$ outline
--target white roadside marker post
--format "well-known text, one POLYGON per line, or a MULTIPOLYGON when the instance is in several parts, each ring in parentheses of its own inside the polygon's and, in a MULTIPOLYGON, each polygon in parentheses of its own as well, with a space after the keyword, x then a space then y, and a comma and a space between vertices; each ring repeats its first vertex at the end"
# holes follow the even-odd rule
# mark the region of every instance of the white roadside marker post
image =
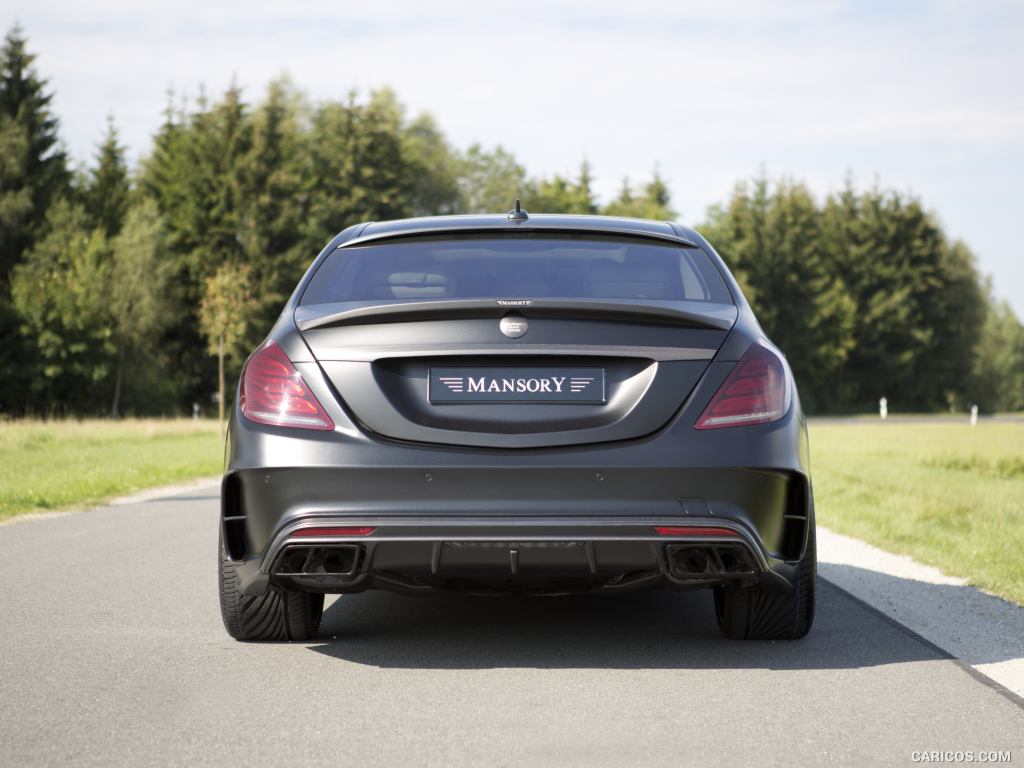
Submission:
POLYGON ((888 407, 887 398, 883 396, 879 401, 879 409, 880 419, 883 421, 887 419, 888 411, 888 407))
POLYGON ((970 425, 973 427, 977 425, 978 417, 978 407, 976 404, 972 404, 970 411, 970 425))

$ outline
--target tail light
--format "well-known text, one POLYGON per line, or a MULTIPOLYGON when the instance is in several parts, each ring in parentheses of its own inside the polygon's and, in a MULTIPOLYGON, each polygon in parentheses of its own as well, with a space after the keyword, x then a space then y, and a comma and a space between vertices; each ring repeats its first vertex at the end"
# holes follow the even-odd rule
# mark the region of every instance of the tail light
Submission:
POLYGON ((319 430, 334 430, 334 423, 309 389, 289 359, 275 342, 269 341, 249 359, 243 372, 240 393, 240 406, 245 417, 254 422, 277 426, 319 430))
POLYGON ((696 429, 709 429, 766 423, 780 419, 787 412, 789 405, 789 391, 785 367, 779 355, 759 340, 751 345, 712 398, 695 425, 696 429))

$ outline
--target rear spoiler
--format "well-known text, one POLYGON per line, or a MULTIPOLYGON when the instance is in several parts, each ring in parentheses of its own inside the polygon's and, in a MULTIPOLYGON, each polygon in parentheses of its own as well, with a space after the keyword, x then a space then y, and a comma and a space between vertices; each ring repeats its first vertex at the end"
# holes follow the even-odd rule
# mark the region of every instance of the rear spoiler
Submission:
POLYGON ((464 225, 445 227, 413 227, 406 229, 390 229, 358 236, 341 243, 338 248, 347 248, 384 240, 435 238, 448 238, 461 235, 472 235, 496 237, 543 237, 551 235, 583 235, 598 239, 642 239, 666 242, 687 248, 700 248, 698 244, 674 232, 616 226, 582 225, 535 226, 528 224, 498 227, 491 223, 475 225, 464 225))
POLYGON ((385 303, 355 302, 301 306, 295 310, 295 321, 301 331, 336 326, 438 319, 499 318, 514 310, 528 317, 540 317, 600 320, 611 317, 639 322, 654 322, 729 331, 736 320, 739 312, 734 305, 689 301, 570 299, 473 299, 464 300, 402 301, 385 303))

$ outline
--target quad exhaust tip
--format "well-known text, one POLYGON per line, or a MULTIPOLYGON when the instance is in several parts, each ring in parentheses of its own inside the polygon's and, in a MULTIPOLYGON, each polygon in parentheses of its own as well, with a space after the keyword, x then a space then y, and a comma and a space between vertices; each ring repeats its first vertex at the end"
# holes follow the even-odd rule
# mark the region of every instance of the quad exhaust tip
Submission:
POLYGON ((315 579, 325 583, 333 580, 350 578, 354 576, 364 556, 364 548, 359 545, 344 544, 329 546, 289 546, 280 558, 272 572, 273 576, 304 579, 315 579))
POLYGON ((747 576, 756 574, 756 569, 749 554, 743 546, 733 545, 682 545, 668 545, 667 552, 671 571, 676 577, 693 578, 747 576))

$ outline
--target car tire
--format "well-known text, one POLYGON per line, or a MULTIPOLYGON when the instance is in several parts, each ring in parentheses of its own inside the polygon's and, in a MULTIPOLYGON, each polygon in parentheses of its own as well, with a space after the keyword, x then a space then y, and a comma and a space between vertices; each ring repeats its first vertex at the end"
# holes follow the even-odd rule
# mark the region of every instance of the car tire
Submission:
POLYGON ((731 639, 798 639, 804 637, 812 627, 815 610, 816 575, 816 537, 813 504, 812 500, 807 543, 804 554, 797 567, 797 578, 792 590, 784 594, 767 591, 758 586, 744 588, 718 587, 714 590, 715 613, 721 635, 731 639))
POLYGON ((220 605, 224 626, 230 636, 241 641, 305 641, 314 637, 319 629, 325 595, 286 589, 272 585, 266 594, 259 596, 245 596, 240 591, 236 564, 228 557, 221 542, 219 575, 220 605))

